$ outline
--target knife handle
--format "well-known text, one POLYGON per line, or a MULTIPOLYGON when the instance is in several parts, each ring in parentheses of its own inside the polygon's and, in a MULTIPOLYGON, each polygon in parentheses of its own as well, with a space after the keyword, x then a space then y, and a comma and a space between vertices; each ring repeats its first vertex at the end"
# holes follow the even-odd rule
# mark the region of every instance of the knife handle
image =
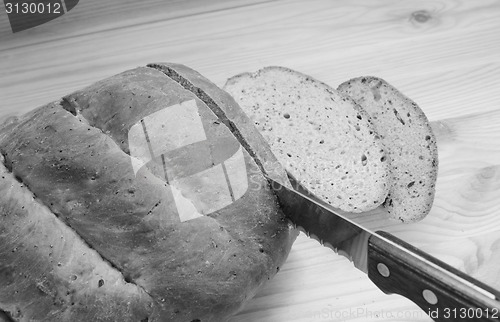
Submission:
POLYGON ((498 291, 478 281, 396 237, 386 232, 380 231, 370 237, 368 243, 368 276, 373 283, 386 294, 396 293, 413 301, 435 321, 500 321, 500 295, 498 291))

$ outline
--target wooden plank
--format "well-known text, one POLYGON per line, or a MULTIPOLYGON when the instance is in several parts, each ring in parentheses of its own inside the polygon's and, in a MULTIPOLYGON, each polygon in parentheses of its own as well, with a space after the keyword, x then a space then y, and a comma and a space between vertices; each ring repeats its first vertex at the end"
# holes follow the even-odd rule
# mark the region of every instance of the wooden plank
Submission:
POLYGON ((8 16, 4 10, 0 11, 0 39, 2 39, 2 47, 6 48, 30 46, 36 43, 40 43, 60 40, 64 38, 86 35, 95 36, 102 32, 120 29, 163 21, 178 19, 185 17, 194 16, 205 13, 221 11, 263 3, 276 0, 262 0, 258 1, 242 0, 213 0, 209 1, 191 0, 150 0, 136 1, 132 0, 114 1, 100 1, 81 1, 70 11, 58 18, 36 28, 13 34, 9 24, 8 16))
MULTIPOLYGON (((371 1, 361 0, 282 0, 278 1, 222 0, 211 1, 193 0, 102 1, 86 0, 79 3, 70 13, 38 28, 11 35, 4 11, 0 12, 0 97, 2 102, 0 117, 22 113, 103 78, 137 66, 156 61, 169 61, 187 64, 220 85, 236 73, 255 70, 266 65, 283 65, 299 70, 334 86, 352 77, 369 74, 383 77, 417 102, 433 122, 439 136, 440 168, 436 201, 431 214, 421 223, 406 225, 386 221, 379 213, 358 219, 372 229, 385 229, 482 281, 500 288, 499 254, 500 180, 499 124, 500 96, 498 76, 500 69, 500 2, 492 0, 465 1, 437 0, 422 2, 390 0, 371 1)), ((277 275, 233 321, 384 321, 430 321, 412 302, 397 296, 387 296, 376 289, 366 277, 355 269, 349 261, 301 234, 295 244, 288 260, 277 275)))
POLYGON ((437 18, 446 21, 430 26, 415 25, 411 18, 416 9, 426 8, 405 2, 384 1, 380 6, 365 5, 340 7, 331 5, 330 1, 311 1, 305 11, 301 1, 288 1, 272 2, 238 8, 232 10, 185 16, 177 19, 140 24, 100 32, 98 38, 94 33, 34 44, 28 50, 24 47, 1 50, 0 68, 4 76, 0 81, 3 101, 13 112, 25 111, 55 99, 94 81, 128 69, 154 61, 173 61, 188 64, 219 84, 235 73, 259 68, 265 65, 277 64, 295 68, 335 86, 346 79, 363 74, 374 74, 385 78, 417 101, 431 105, 425 110, 431 119, 470 113, 469 106, 484 103, 475 107, 477 111, 494 109, 500 102, 500 92, 493 90, 498 69, 499 56, 496 49, 500 47, 500 34, 496 32, 500 24, 494 13, 500 12, 499 3, 486 1, 468 2, 456 7, 442 3, 443 9, 428 8, 429 12, 436 12, 437 18), (441 104, 440 94, 448 102, 455 102, 459 107, 434 103, 437 96, 441 104), (473 95, 461 95, 466 89, 474 89, 473 95), (485 86, 479 86, 476 81, 483 77, 485 86), (473 14, 464 14, 469 9, 473 14))

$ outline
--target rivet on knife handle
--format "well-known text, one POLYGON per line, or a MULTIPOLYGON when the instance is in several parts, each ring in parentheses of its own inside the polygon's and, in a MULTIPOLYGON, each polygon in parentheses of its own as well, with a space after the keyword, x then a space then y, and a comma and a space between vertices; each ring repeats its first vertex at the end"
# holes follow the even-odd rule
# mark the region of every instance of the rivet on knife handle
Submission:
POLYGON ((380 231, 375 235, 370 236, 368 244, 368 276, 383 292, 399 294, 413 301, 435 321, 500 321, 500 296, 499 292, 478 281, 388 233, 380 231))

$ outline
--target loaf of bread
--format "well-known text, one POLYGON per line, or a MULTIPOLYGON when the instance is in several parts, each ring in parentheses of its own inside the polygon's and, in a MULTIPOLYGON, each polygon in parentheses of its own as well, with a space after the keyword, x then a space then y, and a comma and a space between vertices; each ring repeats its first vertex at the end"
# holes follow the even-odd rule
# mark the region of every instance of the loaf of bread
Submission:
POLYGON ((370 116, 378 134, 382 139, 387 149, 390 159, 392 179, 388 197, 384 205, 392 218, 405 222, 414 222, 423 219, 429 212, 433 204, 438 168, 438 154, 436 139, 426 116, 418 105, 384 80, 376 77, 358 77, 342 84, 338 87, 339 91, 353 98, 370 116))
POLYGON ((263 169, 261 156, 273 157, 268 145, 262 144, 248 154, 245 133, 252 133, 253 129, 235 128, 221 114, 234 114, 239 108, 232 98, 200 75, 184 66, 169 64, 154 64, 124 72, 66 96, 60 100, 37 108, 0 128, 0 310, 13 321, 223 321, 240 309, 267 280, 271 279, 285 260, 297 233, 285 218, 262 172, 273 178, 287 178, 283 169, 263 169), (173 76, 177 69, 196 78, 190 82, 188 78, 173 76))
POLYGON ((327 85, 308 76, 287 68, 270 66, 253 73, 245 73, 229 78, 224 87, 250 117, 258 129, 263 135, 278 159, 295 178, 307 189, 333 206, 349 212, 360 212, 373 209, 380 205, 386 198, 390 184, 389 166, 383 144, 372 126, 369 116, 349 97, 338 92, 327 85))

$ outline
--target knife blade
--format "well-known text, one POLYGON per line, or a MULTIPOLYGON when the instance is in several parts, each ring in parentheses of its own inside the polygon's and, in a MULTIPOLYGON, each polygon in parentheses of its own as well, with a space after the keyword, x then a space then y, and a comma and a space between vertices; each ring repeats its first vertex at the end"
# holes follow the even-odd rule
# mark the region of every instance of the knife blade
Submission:
POLYGON ((348 213, 332 207, 309 192, 290 177, 293 189, 287 187, 269 178, 269 183, 276 195, 284 213, 295 226, 316 240, 352 261, 355 267, 367 274, 369 279, 386 294, 396 293, 413 301, 435 321, 498 321, 500 317, 500 292, 409 244, 389 233, 382 231, 374 232, 364 228, 348 218, 348 213))

